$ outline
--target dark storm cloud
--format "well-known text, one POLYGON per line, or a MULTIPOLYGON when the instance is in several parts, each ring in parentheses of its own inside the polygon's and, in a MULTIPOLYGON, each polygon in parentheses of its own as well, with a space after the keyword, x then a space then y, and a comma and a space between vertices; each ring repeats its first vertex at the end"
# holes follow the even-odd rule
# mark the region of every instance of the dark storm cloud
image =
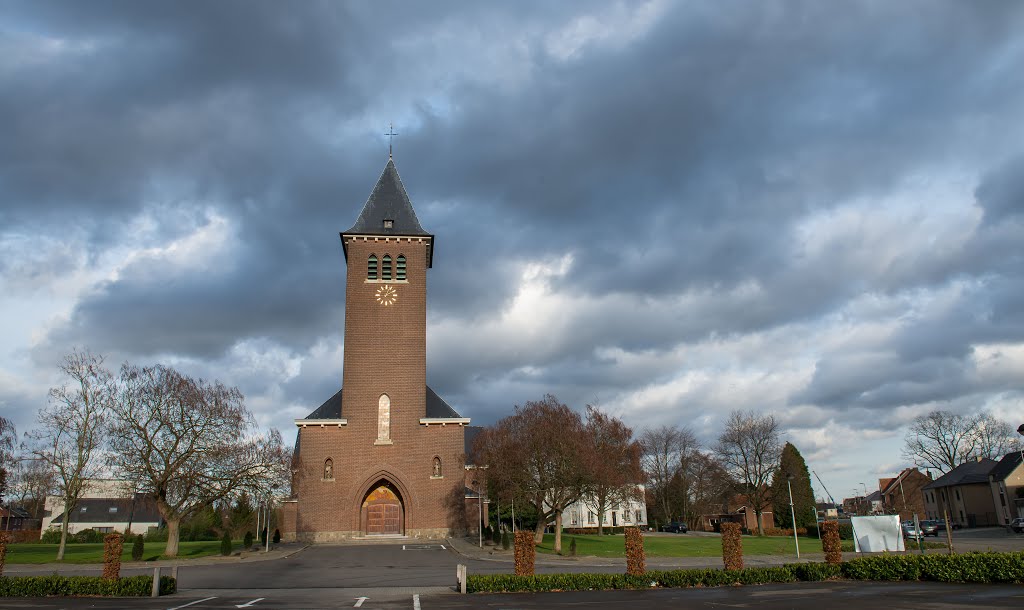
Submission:
MULTIPOLYGON (((556 287, 584 302, 621 295, 609 308, 568 313, 567 330, 535 351, 489 346, 490 353, 428 355, 432 385, 460 408, 468 404, 486 419, 556 387, 573 400, 587 401, 649 384, 652 378, 623 379, 615 361, 595 355, 601 346, 656 353, 712 336, 733 337, 792 324, 810 326, 864 294, 899 295, 969 284, 963 304, 910 324, 872 350, 822 354, 814 378, 792 403, 871 409, 952 398, 980 391, 969 375, 971 344, 1022 337, 1021 210, 1023 168, 1016 120, 1024 98, 1017 76, 1024 11, 1016 3, 936 4, 716 3, 699 8, 672 4, 634 39, 617 23, 563 58, 553 51, 587 28, 571 19, 614 6, 591 3, 482 4, 404 3, 88 3, 4 4, 18 53, 0 59, 0 224, 26 232, 82 231, 91 258, 119 241, 139 214, 155 218, 162 243, 195 230, 206 213, 226 217, 234 246, 207 271, 175 271, 165 258, 142 259, 88 294, 48 339, 51 348, 76 343, 138 356, 171 353, 213 362, 247 338, 266 339, 304 356, 318 339, 341 332, 344 268, 337 232, 351 225, 384 163, 384 124, 360 124, 394 112, 399 125, 395 159, 424 227, 437 235, 435 268, 430 271, 430 321, 462 320, 465 334, 508 308, 526 263, 572 255, 573 265, 556 287), (854 237, 809 258, 801 251, 799 228, 809 215, 884 196, 912 176, 961 164, 982 170, 976 196, 985 222, 954 254, 914 252, 877 271, 857 263, 866 245, 854 237), (628 299, 672 302, 686 295, 707 295, 675 311, 652 309, 637 316, 628 299)), ((283 387, 306 402, 328 397, 334 384, 303 375, 283 387)), ((62 258, 35 263, 61 267, 62 258)))

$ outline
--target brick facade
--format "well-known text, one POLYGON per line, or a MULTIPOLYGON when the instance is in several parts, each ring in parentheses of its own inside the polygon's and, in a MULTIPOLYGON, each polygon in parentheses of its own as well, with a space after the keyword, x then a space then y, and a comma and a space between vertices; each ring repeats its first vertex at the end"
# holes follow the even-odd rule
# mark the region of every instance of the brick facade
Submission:
MULTIPOLYGON (((425 234, 399 235, 354 234, 350 231, 342 235, 347 265, 343 384, 338 416, 300 419, 298 449, 294 466, 293 499, 282 510, 282 537, 313 542, 330 541, 382 533, 393 533, 416 537, 444 537, 465 529, 464 426, 469 421, 448 416, 423 423, 428 414, 426 379, 426 316, 427 272, 431 262, 433 236, 425 234), (389 255, 393 266, 392 279, 368 279, 367 264, 372 255, 379 261, 389 255), (393 502, 397 496, 400 507, 387 506, 387 529, 378 530, 385 511, 374 512, 374 502, 393 502), (387 434, 381 434, 381 403, 389 404, 387 434), (397 257, 405 257, 406 279, 397 279, 397 257), (386 489, 371 497, 380 486, 386 489)), ((375 199, 384 179, 395 180, 406 205, 410 205, 390 161, 356 226, 374 212, 375 199)), ((381 214, 394 214, 391 208, 381 214)))

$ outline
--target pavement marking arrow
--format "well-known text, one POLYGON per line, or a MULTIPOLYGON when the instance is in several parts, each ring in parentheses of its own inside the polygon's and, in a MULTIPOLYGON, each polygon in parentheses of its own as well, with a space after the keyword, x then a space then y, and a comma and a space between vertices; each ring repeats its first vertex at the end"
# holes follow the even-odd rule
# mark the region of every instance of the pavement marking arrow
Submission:
POLYGON ((243 604, 234 606, 237 608, 241 608, 250 607, 254 604, 267 598, 258 598, 243 604))
POLYGON ((354 598, 357 600, 353 607, 358 608, 362 606, 363 602, 369 599, 368 597, 360 597, 358 598, 354 598))

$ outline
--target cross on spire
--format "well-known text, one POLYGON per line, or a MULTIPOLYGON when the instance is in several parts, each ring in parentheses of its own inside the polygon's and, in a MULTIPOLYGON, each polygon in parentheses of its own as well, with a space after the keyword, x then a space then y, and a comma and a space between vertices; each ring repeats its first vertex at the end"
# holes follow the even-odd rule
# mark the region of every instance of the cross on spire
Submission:
POLYGON ((389 136, 389 159, 392 159, 392 148, 393 136, 397 134, 393 130, 393 123, 389 123, 389 132, 385 134, 389 136))

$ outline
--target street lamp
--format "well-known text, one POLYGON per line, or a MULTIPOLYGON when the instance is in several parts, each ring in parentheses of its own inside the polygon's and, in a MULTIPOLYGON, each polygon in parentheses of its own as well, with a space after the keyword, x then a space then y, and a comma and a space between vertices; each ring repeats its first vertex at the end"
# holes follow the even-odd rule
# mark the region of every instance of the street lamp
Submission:
POLYGON ((797 526, 795 519, 795 514, 792 493, 791 486, 791 482, 794 478, 794 474, 787 474, 787 486, 789 495, 791 514, 791 522, 793 529, 793 533, 796 550, 796 556, 798 560, 800 557, 799 544, 796 530, 797 526))
POLYGON ((473 480, 471 484, 476 488, 478 504, 478 529, 479 547, 482 548, 482 529, 483 525, 482 510, 482 495, 480 491, 480 484, 477 480, 473 480))

